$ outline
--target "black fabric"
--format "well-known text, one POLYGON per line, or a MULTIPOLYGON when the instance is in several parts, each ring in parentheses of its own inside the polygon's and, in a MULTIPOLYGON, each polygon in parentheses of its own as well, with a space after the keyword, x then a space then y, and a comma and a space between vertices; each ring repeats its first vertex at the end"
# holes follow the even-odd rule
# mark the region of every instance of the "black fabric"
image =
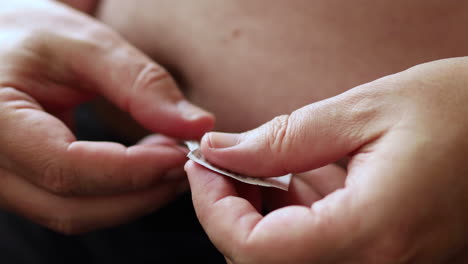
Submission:
MULTIPOLYGON (((118 227, 102 230, 76 236, 67 236, 59 234, 30 222, 16 215, 0 211, 0 264, 11 264, 36 263, 40 264, 72 263, 111 263, 115 264, 134 263, 225 263, 222 256, 210 242, 199 224, 192 206, 190 194, 186 194, 154 213, 132 222, 118 227)), ((122 141, 117 137, 107 130, 95 119, 91 107, 84 105, 78 109, 76 116, 77 135, 79 139, 95 140, 122 141)))

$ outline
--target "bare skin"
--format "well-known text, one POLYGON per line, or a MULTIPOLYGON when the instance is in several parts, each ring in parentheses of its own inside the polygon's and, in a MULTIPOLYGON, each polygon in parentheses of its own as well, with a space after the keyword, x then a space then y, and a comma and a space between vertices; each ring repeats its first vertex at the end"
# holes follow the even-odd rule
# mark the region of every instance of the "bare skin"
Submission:
POLYGON ((262 196, 257 188, 241 185, 209 172, 190 162, 186 166, 199 219, 212 240, 231 263, 466 263, 467 210, 466 147, 466 59, 436 61, 372 82, 368 82, 422 63, 444 58, 465 56, 467 52, 468 35, 463 32, 468 19, 468 3, 460 1, 344 1, 289 1, 285 2, 257 1, 175 1, 148 0, 135 3, 114 0, 102 2, 98 16, 146 53, 159 60, 173 70, 189 98, 216 114, 218 130, 235 132, 251 129, 280 114, 293 114, 276 118, 257 129, 241 134, 208 134, 202 141, 203 151, 210 161, 224 167, 255 176, 273 176, 291 172, 306 172, 296 177, 289 193, 273 192, 262 196), (336 160, 348 156, 350 160, 347 172, 331 164, 336 160), (272 210, 264 217, 258 211, 262 206, 272 210), (339 94, 362 83, 368 83, 343 94, 339 94), (151 32, 166 32, 164 39, 151 32), (330 100, 307 105, 337 95, 330 100))
MULTIPOLYGON (((326 101, 304 107, 288 116, 279 117, 256 130, 238 135, 209 134, 202 142, 203 152, 213 163, 261 177, 312 170, 297 178, 290 193, 276 196, 276 202, 262 200, 257 189, 236 184, 191 164, 187 164, 196 209, 201 222, 216 245, 232 263, 284 262, 349 263, 464 263, 467 211, 466 144, 466 58, 429 63, 364 85, 326 101), (345 156, 352 157, 347 172, 330 165, 314 170, 345 156), (273 212, 264 218, 257 210, 265 201, 273 212), (272 166, 260 166, 260 158, 274 161, 272 166)), ((16 8, 0 9, 8 45, 2 46, 1 113, 2 134, 0 205, 58 231, 73 233, 120 223, 157 207, 174 197, 182 182, 162 182, 163 175, 184 160, 170 139, 153 137, 130 149, 115 144, 76 142, 65 124, 67 110, 97 93, 127 111, 147 129, 177 137, 198 137, 211 127, 213 120, 210 115, 186 103, 167 74, 138 88, 142 93, 130 93, 126 88, 143 74, 142 64, 159 73, 161 68, 106 27, 63 6, 26 1, 15 1, 16 8), (45 69, 57 69, 52 78, 45 69), (38 24, 29 24, 34 14, 38 24), (121 171, 115 164, 128 165, 121 171)), ((356 85, 425 61, 464 54, 467 40, 461 25, 466 24, 466 4, 437 1, 396 1, 376 4, 372 1, 325 1, 312 5, 310 1, 298 1, 280 6, 252 1, 225 3, 207 1, 180 5, 167 1, 142 1, 135 11, 122 0, 118 10, 137 15, 133 25, 122 22, 109 0, 100 7, 99 16, 141 49, 174 71, 192 99, 216 113, 220 120, 218 129, 229 131, 249 129, 278 114, 287 113, 300 106, 335 95, 356 85), (141 13, 158 8, 162 15, 141 13)))
POLYGON ((190 162, 186 166, 190 181, 194 203, 199 219, 212 240, 232 263, 412 263, 466 263, 467 257, 468 186, 466 156, 468 149, 466 116, 468 112, 466 105, 468 98, 467 57, 432 62, 359 86, 337 96, 299 109, 288 115, 280 116, 256 129, 241 134, 209 133, 202 140, 202 151, 211 162, 225 168, 258 177, 283 175, 287 172, 300 173, 295 179, 289 192, 275 192, 276 207, 271 207, 271 199, 261 199, 257 188, 238 185, 190 162), (330 163, 345 156, 350 158, 347 172, 332 169, 330 163), (263 204, 269 204, 271 212, 264 217, 258 209, 263 204))
POLYGON ((186 177, 180 173, 186 156, 177 147, 174 141, 162 136, 152 136, 129 148, 115 143, 77 141, 72 132, 69 114, 76 105, 98 95, 103 96, 130 115, 148 130, 165 134, 178 138, 198 138, 213 127, 214 120, 212 115, 188 102, 179 90, 167 71, 128 43, 108 27, 92 18, 53 1, 20 0, 16 1, 0 1, 0 125, 0 207, 22 215, 37 223, 63 233, 76 233, 119 224, 157 209, 187 189, 186 177))
POLYGON ((468 36, 462 27, 468 23, 468 4, 463 1, 442 2, 433 0, 399 1, 381 1, 377 3, 371 0, 348 1, 344 0, 298 0, 272 4, 268 1, 223 1, 221 5, 217 0, 187 1, 153 0, 141 0, 136 3, 123 0, 102 1, 97 16, 137 47, 173 71, 188 97, 213 112, 217 118, 216 129, 223 131, 241 131, 253 128, 280 114, 285 114, 304 105, 333 96, 358 85, 421 63, 443 58, 461 56, 467 54, 468 36), (163 36, 156 32, 164 32, 163 36))

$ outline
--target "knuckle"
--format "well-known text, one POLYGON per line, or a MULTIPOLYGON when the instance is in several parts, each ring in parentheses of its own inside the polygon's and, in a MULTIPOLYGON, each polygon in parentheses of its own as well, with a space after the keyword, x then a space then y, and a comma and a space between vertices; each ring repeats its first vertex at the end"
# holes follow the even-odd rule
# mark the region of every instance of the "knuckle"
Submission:
POLYGON ((47 37, 50 42, 52 38, 51 33, 43 30, 33 30, 23 34, 21 34, 17 37, 12 39, 7 45, 0 47, 0 59, 2 60, 2 64, 0 68, 2 72, 1 80, 5 80, 5 77, 13 75, 14 78, 11 77, 6 79, 15 79, 27 75, 31 75, 33 70, 37 71, 41 70, 41 66, 46 66, 46 62, 50 64, 54 52, 48 46, 47 37))
POLYGON ((155 89, 153 88, 162 89, 167 89, 169 85, 161 85, 161 83, 165 82, 171 79, 169 72, 163 67, 159 65, 152 62, 149 62, 145 64, 138 67, 142 68, 139 70, 134 83, 134 89, 138 92, 144 92, 145 89, 155 89))
POLYGON ((4 102, 20 100, 23 99, 26 94, 22 93, 15 89, 10 87, 0 87, 0 102, 4 102))
POLYGON ((270 149, 271 153, 282 153, 289 148, 290 142, 292 141, 290 129, 290 115, 282 115, 276 117, 268 123, 268 128, 265 137, 267 140, 267 144, 270 149))
POLYGON ((56 194, 63 196, 68 196, 73 195, 75 191, 73 181, 73 175, 74 173, 69 170, 67 170, 62 166, 55 162, 51 162, 46 165, 42 176, 41 177, 40 185, 45 188, 49 191, 56 194))
POLYGON ((0 68, 0 85, 5 86, 12 86, 20 90, 31 92, 48 84, 55 84, 71 78, 68 72, 68 67, 61 55, 60 51, 70 47, 68 39, 56 33, 40 29, 36 29, 28 32, 13 40, 9 46, 4 48, 0 48, 0 58, 4 63, 0 68))
POLYGON ((170 74, 164 67, 152 62, 141 63, 136 64, 136 74, 132 86, 132 91, 129 96, 128 101, 128 106, 130 110, 134 105, 136 108, 141 107, 136 100, 138 98, 142 98, 142 95, 157 94, 158 97, 174 101, 180 100, 182 96, 181 92, 176 87, 176 85, 170 74))
POLYGON ((23 109, 27 108, 32 109, 41 109, 39 105, 35 99, 25 93, 13 88, 9 87, 0 87, 0 109, 23 109))
MULTIPOLYGON (((55 53, 50 44, 56 41, 59 35, 48 30, 40 29, 35 29, 30 31, 22 37, 17 39, 16 43, 13 47, 14 50, 24 51, 24 50, 28 51, 32 51, 35 56, 46 59, 51 59, 55 57, 55 53)), ((18 53, 12 53, 15 54, 20 54, 18 53)))
POLYGON ((76 50, 80 50, 80 53, 97 55, 100 54, 108 54, 119 50, 119 46, 122 44, 117 34, 112 31, 108 30, 103 30, 100 26, 95 28, 89 29, 89 34, 77 39, 71 39, 71 43, 76 44, 76 50))
POLYGON ((142 89, 150 87, 154 84, 171 78, 169 72, 163 67, 159 65, 152 62, 148 62, 148 63, 138 66, 141 68, 138 72, 137 76, 135 80, 134 87, 137 88, 142 89))
POLYGON ((125 179, 125 181, 121 183, 121 187, 114 186, 113 191, 133 191, 140 190, 149 186, 152 186, 156 177, 142 177, 143 173, 137 174, 131 171, 132 164, 131 149, 125 149, 125 156, 120 159, 117 163, 116 167, 112 170, 106 173, 105 177, 102 178, 107 182, 113 181, 112 179, 116 177, 120 179, 125 179))
POLYGON ((90 40, 86 42, 93 43, 93 46, 99 48, 100 51, 112 51, 116 47, 120 46, 124 41, 122 37, 114 30, 110 28, 106 25, 98 23, 88 24, 88 29, 87 27, 86 33, 83 34, 85 39, 90 40))
POLYGON ((97 42, 97 41, 85 38, 86 39, 75 40, 74 39, 72 43, 75 45, 75 50, 79 51, 80 53, 87 54, 96 54, 108 52, 107 50, 106 52, 106 44, 97 42))

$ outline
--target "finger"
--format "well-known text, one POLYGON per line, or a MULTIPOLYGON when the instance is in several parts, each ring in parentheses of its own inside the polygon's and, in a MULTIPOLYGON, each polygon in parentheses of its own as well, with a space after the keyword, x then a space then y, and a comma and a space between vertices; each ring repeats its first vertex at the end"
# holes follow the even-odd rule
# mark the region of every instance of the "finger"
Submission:
POLYGON ((280 176, 291 172, 298 173, 321 167, 349 154, 368 142, 373 140, 386 130, 390 123, 377 121, 380 106, 370 100, 374 95, 369 92, 369 87, 363 87, 327 100, 306 106, 288 115, 278 117, 254 130, 241 134, 209 133, 204 136, 201 143, 202 152, 209 161, 221 167, 243 174, 251 176, 280 176))
POLYGON ((188 182, 185 180, 161 184, 142 191, 117 195, 89 197, 84 198, 74 197, 60 197, 40 189, 21 178, 0 169, 1 181, 0 188, 2 195, 2 207, 26 217, 37 223, 62 233, 71 234, 81 233, 104 227, 109 227, 124 223, 132 219, 148 213, 162 206, 173 199, 182 192, 188 190, 188 182))
MULTIPOLYGON (((262 188, 256 185, 249 184, 235 180, 231 179, 229 179, 232 183, 237 193, 237 196, 242 198, 249 202, 258 212, 263 213, 263 207, 262 188)), ((221 177, 225 177, 226 176, 218 175, 221 177)))
POLYGON ((86 13, 91 14, 95 11, 99 1, 102 1, 100 0, 82 0, 78 1, 72 0, 59 0, 59 1, 68 5, 76 9, 86 13))
POLYGON ((128 43, 115 32, 91 18, 64 6, 51 5, 36 6, 47 14, 51 13, 53 24, 56 17, 70 17, 65 26, 57 28, 53 33, 39 29, 28 35, 25 41, 18 40, 11 45, 6 45, 4 60, 12 62, 2 66, 2 74, 0 81, 4 86, 12 86, 29 94, 41 104, 48 107, 53 105, 61 109, 72 106, 90 95, 101 94, 124 111, 129 112, 131 116, 147 129, 179 138, 199 138, 214 125, 213 115, 186 101, 171 76, 166 70, 128 43), (51 98, 51 86, 58 97, 51 98))
POLYGON ((333 257, 342 248, 352 243, 353 235, 346 236, 342 234, 349 234, 349 230, 360 231, 353 227, 357 220, 353 211, 354 204, 347 191, 338 191, 328 196, 313 208, 302 206, 289 206, 273 212, 263 218, 248 201, 239 197, 233 185, 227 179, 207 170, 189 160, 185 167, 189 178, 193 202, 198 218, 210 238, 220 251, 232 260, 241 259, 246 262, 257 263, 310 263, 321 260, 325 257, 333 257))
POLYGON ((298 177, 303 184, 314 188, 321 197, 324 197, 329 194, 341 188, 345 188, 345 182, 347 174, 346 170, 334 164, 329 164, 329 165, 310 171, 303 173, 299 174, 298 177))
POLYGON ((288 192, 281 191, 274 188, 266 188, 263 190, 264 206, 270 211, 287 206, 294 205, 311 206, 313 203, 322 199, 329 194, 345 186, 346 175, 346 171, 340 167, 334 164, 332 164, 304 173, 297 174, 292 177, 288 192))
POLYGON ((162 145, 175 146, 177 145, 177 141, 175 139, 159 134, 150 134, 152 135, 148 135, 140 140, 137 144, 142 145, 162 145))
POLYGON ((185 166, 189 179, 192 197, 197 216, 211 240, 224 253, 228 252, 232 249, 224 245, 223 240, 233 241, 239 244, 246 240, 251 231, 262 218, 261 214, 246 200, 239 197, 234 185, 227 177, 221 177, 220 175, 205 169, 191 161, 188 161, 185 166))
POLYGON ((165 69, 151 60, 138 50, 127 43, 115 33, 103 34, 104 30, 99 30, 100 36, 94 36, 101 40, 99 45, 79 42, 65 43, 59 40, 54 42, 55 46, 51 47, 55 52, 64 55, 60 58, 67 58, 67 63, 75 73, 87 82, 98 92, 102 94, 123 110, 128 112, 139 122, 149 130, 158 132, 179 138, 198 138, 213 127, 214 121, 213 115, 185 100, 176 83, 165 69))
POLYGON ((155 146, 161 145, 165 146, 169 146, 175 148, 176 148, 186 155, 189 153, 188 149, 180 144, 181 143, 173 138, 172 138, 159 134, 153 134, 145 137, 140 140, 136 145, 155 146))
POLYGON ((186 159, 183 152, 174 147, 165 145, 138 145, 127 148, 117 143, 76 141, 70 130, 56 118, 45 112, 27 95, 11 88, 2 88, 0 92, 0 121, 2 128, 0 135, 0 143, 2 151, 1 167, 7 168, 24 177, 36 185, 62 195, 95 194, 99 195, 138 190, 149 186, 161 180, 168 170, 182 166, 186 159))

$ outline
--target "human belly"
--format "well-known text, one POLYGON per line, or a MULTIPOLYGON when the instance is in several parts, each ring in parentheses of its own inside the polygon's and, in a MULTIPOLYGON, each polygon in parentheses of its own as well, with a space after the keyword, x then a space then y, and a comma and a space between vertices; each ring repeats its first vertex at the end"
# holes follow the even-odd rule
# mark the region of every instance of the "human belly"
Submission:
POLYGON ((304 105, 333 96, 362 83, 393 73, 423 62, 450 57, 463 56, 468 53, 468 35, 465 28, 468 23, 468 1, 412 0, 377 1, 373 0, 303 0, 281 1, 253 0, 199 0, 195 1, 147 0, 132 1, 120 0, 103 1, 98 14, 99 18, 114 28, 137 47, 174 72, 187 97, 195 103, 213 112, 217 118, 217 130, 228 131, 241 131, 253 128, 277 115, 288 113, 304 105))

